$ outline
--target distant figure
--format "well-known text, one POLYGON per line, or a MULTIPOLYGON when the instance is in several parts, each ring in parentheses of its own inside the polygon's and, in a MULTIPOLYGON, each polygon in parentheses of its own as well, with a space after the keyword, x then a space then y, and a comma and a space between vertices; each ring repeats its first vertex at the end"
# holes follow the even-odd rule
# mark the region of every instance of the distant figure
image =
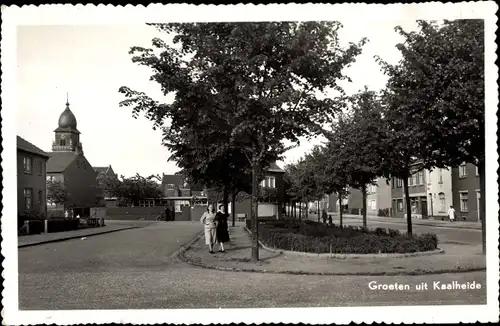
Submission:
POLYGON ((453 207, 454 206, 450 206, 449 211, 448 209, 448 214, 450 221, 450 222, 454 222, 455 220, 455 211, 453 207))
POLYGON ((69 212, 67 209, 64 214, 66 220, 67 219, 69 218, 69 212))
POLYGON ((169 208, 168 205, 165 209, 165 213, 164 211, 166 221, 170 221, 171 219, 171 213, 169 208))
POLYGON ((328 218, 329 220, 329 224, 332 225, 333 224, 332 215, 329 215, 328 218))
POLYGON ((327 222, 327 214, 325 210, 322 211, 322 215, 323 223, 326 224, 327 222))
POLYGON ((219 243, 220 249, 219 247, 219 252, 225 252, 224 247, 224 243, 230 241, 228 229, 228 224, 227 222, 228 218, 228 214, 225 213, 225 210, 223 205, 219 205, 219 210, 216 214, 216 219, 215 217, 217 224, 216 231, 217 239, 219 243))

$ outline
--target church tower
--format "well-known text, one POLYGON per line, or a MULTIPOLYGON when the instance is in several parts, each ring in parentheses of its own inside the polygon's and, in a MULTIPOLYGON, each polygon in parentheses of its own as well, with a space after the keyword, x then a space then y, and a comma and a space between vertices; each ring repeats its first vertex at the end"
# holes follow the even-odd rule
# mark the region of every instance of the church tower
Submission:
POLYGON ((55 134, 55 139, 52 146, 52 152, 68 152, 83 153, 82 145, 80 142, 80 133, 77 129, 77 123, 76 118, 72 112, 69 107, 69 103, 68 98, 66 104, 66 109, 62 113, 59 118, 58 124, 58 128, 54 130, 55 134))

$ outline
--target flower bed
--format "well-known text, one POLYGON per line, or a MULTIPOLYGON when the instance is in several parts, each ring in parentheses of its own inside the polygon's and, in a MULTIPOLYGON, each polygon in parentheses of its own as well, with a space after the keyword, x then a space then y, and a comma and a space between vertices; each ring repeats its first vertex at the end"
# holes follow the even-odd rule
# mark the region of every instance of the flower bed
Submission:
POLYGON ((401 234, 399 230, 377 228, 373 230, 365 230, 360 227, 347 226, 342 229, 335 225, 328 225, 309 221, 299 224, 289 221, 276 221, 259 224, 259 239, 269 247, 285 250, 316 253, 357 254, 384 253, 410 253, 437 250, 438 240, 436 234, 425 234, 409 236, 401 234))

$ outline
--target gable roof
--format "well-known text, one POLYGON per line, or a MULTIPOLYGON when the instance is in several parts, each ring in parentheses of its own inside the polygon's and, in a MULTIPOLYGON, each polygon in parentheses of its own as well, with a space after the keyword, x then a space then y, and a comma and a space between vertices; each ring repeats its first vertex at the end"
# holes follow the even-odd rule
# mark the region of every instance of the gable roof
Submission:
POLYGON ((30 153, 38 155, 44 157, 49 158, 49 154, 45 152, 36 146, 24 139, 19 136, 17 136, 17 149, 20 150, 30 153))
POLYGON ((79 155, 73 152, 51 152, 50 154, 49 152, 50 157, 47 163, 47 173, 50 173, 63 172, 78 156, 79 155))
POLYGON ((285 173, 285 171, 278 166, 276 162, 272 162, 269 167, 269 168, 266 169, 266 171, 273 172, 285 173))
POLYGON ((99 174, 103 174, 107 172, 109 168, 110 167, 93 167, 93 168, 95 171, 96 172, 99 174))
POLYGON ((183 182, 181 176, 179 175, 171 174, 173 175, 163 174, 162 183, 163 187, 164 185, 173 184, 181 187, 183 186, 183 182))

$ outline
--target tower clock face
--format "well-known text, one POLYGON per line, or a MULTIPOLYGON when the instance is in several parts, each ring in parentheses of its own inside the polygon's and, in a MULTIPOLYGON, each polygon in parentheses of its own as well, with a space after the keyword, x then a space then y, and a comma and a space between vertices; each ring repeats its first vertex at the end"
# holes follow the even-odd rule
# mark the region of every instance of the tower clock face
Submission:
POLYGON ((66 137, 67 136, 63 134, 62 136, 61 134, 61 139, 63 139, 63 141, 66 137))

